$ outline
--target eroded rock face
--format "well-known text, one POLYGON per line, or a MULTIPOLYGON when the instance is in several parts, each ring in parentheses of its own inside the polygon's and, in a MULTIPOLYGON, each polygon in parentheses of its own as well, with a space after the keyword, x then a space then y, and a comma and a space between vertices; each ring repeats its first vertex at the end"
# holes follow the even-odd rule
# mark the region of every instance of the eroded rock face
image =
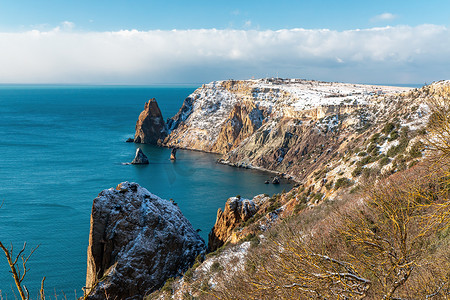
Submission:
POLYGON ((86 281, 87 292, 91 292, 88 299, 106 299, 106 295, 111 299, 142 299, 144 295, 156 290, 169 278, 181 275, 194 263, 196 257, 205 251, 206 247, 204 242, 176 205, 166 200, 161 199, 136 183, 123 182, 114 189, 103 190, 93 202, 89 240, 86 281), (101 280, 96 286, 97 279, 101 280))
POLYGON ((236 104, 223 125, 216 142, 212 148, 212 152, 215 152, 224 154, 237 146, 245 139, 253 134, 261 126, 264 119, 265 112, 257 107, 254 103, 249 102, 242 104, 236 104))
POLYGON ((132 164, 149 164, 149 161, 147 157, 143 152, 141 148, 137 148, 136 152, 135 157, 131 163, 132 164))
POLYGON ((337 130, 338 122, 334 126, 328 125, 321 128, 319 122, 299 122, 289 118, 285 118, 275 122, 267 123, 261 126, 255 133, 245 140, 240 143, 237 147, 223 156, 221 162, 235 166, 241 167, 252 166, 257 166, 267 169, 289 174, 295 176, 297 180, 301 180, 320 164, 325 162, 330 159, 333 154, 338 149, 341 142, 348 136, 337 130))
POLYGON ((148 101, 145 105, 144 111, 142 111, 136 124, 134 141, 135 143, 152 144, 156 144, 164 139, 167 135, 167 127, 165 123, 161 112, 157 103, 154 98, 148 101))
POLYGON ((204 85, 186 98, 181 109, 174 117, 168 120, 169 133, 163 144, 168 147, 177 147, 183 149, 192 149, 223 154, 221 163, 252 168, 262 168, 286 174, 300 180, 307 174, 310 165, 329 158, 347 137, 372 122, 381 119, 376 115, 383 107, 390 108, 388 98, 397 99, 401 92, 410 90, 409 88, 387 87, 315 81, 295 79, 261 79, 237 81, 233 80, 211 82, 204 85))
POLYGON ((214 251, 223 245, 233 234, 233 229, 241 223, 246 221, 252 217, 258 210, 258 202, 253 200, 243 199, 236 197, 232 197, 227 200, 223 211, 219 207, 217 214, 216 222, 208 237, 208 251, 214 251))

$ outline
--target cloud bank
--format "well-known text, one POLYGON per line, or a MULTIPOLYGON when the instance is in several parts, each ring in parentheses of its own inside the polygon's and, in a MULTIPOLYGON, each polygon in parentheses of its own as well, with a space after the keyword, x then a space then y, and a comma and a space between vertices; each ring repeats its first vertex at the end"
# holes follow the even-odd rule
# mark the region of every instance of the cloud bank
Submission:
POLYGON ((126 30, 114 32, 75 32, 72 23, 67 23, 64 27, 45 32, 36 30, 16 33, 0 33, 0 83, 64 83, 127 84, 176 83, 198 83, 221 79, 275 76, 355 82, 390 83, 420 83, 450 78, 450 33, 448 28, 436 25, 402 26, 343 31, 295 29, 271 31, 206 29, 200 30, 146 31, 126 30))

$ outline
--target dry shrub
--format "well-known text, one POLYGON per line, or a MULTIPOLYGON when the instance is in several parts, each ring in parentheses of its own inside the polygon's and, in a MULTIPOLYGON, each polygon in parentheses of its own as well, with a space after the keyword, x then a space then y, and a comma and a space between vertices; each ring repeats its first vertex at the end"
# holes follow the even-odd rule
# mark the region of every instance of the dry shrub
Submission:
POLYGON ((427 140, 427 144, 430 149, 438 152, 438 157, 446 159, 450 158, 450 95, 444 94, 439 97, 432 98, 428 100, 428 107, 429 105, 431 116, 430 114, 429 122, 427 128, 430 134, 427 140))
MULTIPOLYGON (((406 297, 442 299, 450 296, 449 278, 450 274, 449 264, 450 250, 448 246, 450 239, 443 234, 448 223, 448 215, 443 214, 448 200, 447 184, 444 172, 434 165, 422 164, 402 173, 397 174, 371 187, 362 198, 357 197, 333 207, 334 214, 322 208, 323 215, 318 218, 300 214, 276 228, 255 252, 250 255, 245 270, 233 275, 216 287, 214 296, 220 299, 393 299, 406 297), (446 242, 448 247, 442 247, 446 242)), ((313 214, 314 208, 305 214, 313 214)))

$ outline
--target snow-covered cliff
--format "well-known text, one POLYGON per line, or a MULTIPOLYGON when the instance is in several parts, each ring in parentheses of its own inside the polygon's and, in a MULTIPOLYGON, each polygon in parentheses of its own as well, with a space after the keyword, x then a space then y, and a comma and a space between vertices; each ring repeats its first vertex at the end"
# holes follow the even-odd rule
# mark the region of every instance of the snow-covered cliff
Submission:
POLYGON ((170 133, 164 142, 165 146, 184 148, 224 154, 222 162, 239 166, 261 168, 296 175, 304 166, 295 166, 297 154, 307 152, 315 143, 324 144, 334 139, 338 129, 351 126, 355 129, 364 127, 373 114, 369 113, 369 108, 380 105, 377 101, 380 97, 389 98, 412 89, 409 88, 338 83, 291 79, 287 80, 275 79, 237 81, 233 80, 212 82, 204 85, 186 98, 180 111, 167 122, 170 133), (285 161, 286 156, 292 159, 285 161))
MULTIPOLYGON (((244 126, 236 121, 236 107, 245 108, 245 116, 241 116, 240 119, 248 119, 248 123, 257 129, 265 122, 285 117, 294 118, 321 118, 340 109, 362 105, 367 105, 371 96, 376 94, 397 92, 409 90, 405 88, 400 88, 338 83, 332 83, 304 80, 251 80, 239 81, 230 80, 208 83, 198 89, 186 99, 180 112, 169 121, 170 136, 166 141, 166 145, 211 152, 225 153, 235 147, 233 139, 229 139, 224 143, 224 135, 220 135, 224 127, 230 124, 234 126, 236 132, 244 126)), ((240 137, 240 142, 254 132, 250 132, 240 137)), ((239 132, 232 135, 236 137, 239 136, 239 132)))

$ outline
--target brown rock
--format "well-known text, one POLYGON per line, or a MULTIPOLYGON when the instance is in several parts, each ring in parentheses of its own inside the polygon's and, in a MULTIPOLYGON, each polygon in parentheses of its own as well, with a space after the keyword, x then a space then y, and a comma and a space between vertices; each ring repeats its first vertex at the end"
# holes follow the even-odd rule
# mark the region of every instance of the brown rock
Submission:
POLYGON ((176 156, 177 148, 172 148, 171 152, 170 159, 171 160, 175 161, 176 160, 176 156))
POLYGON ((229 152, 222 157, 223 161, 232 165, 238 165, 242 162, 266 169, 288 174, 293 175, 299 180, 301 180, 319 165, 329 160, 333 153, 339 146, 339 140, 336 138, 343 133, 329 131, 325 133, 316 129, 316 124, 307 122, 298 122, 289 118, 284 118, 273 124, 264 124, 253 134, 238 145, 234 150, 229 152), (321 150, 322 145, 325 150, 321 150), (302 172, 303 168, 307 171, 302 172))
POLYGON ((258 109, 254 103, 249 102, 244 104, 236 104, 223 125, 216 142, 212 148, 212 152, 225 153, 233 149, 242 141, 253 134, 262 124, 264 117, 264 111, 258 109))
POLYGON ((154 98, 148 101, 145 105, 144 111, 142 111, 136 124, 136 130, 134 140, 135 143, 152 144, 157 144, 159 140, 163 140, 167 135, 167 128, 165 123, 161 112, 157 103, 154 98))
POLYGON ((143 152, 141 149, 142 148, 137 148, 136 152, 135 157, 131 163, 132 164, 149 164, 148 158, 147 157, 143 152))
POLYGON ((89 294, 88 299, 142 299, 147 294, 161 287, 168 278, 182 275, 194 262, 196 257, 204 252, 206 248, 204 242, 181 212, 177 206, 152 194, 135 183, 123 182, 114 189, 103 190, 93 202, 89 239, 86 280, 86 290, 89 294))
POLYGON ((226 202, 224 210, 219 208, 217 214, 216 222, 208 237, 208 251, 214 251, 219 248, 232 236, 233 230, 236 227, 241 223, 246 221, 256 213, 258 209, 258 205, 253 200, 243 199, 236 197, 231 197, 226 202))

